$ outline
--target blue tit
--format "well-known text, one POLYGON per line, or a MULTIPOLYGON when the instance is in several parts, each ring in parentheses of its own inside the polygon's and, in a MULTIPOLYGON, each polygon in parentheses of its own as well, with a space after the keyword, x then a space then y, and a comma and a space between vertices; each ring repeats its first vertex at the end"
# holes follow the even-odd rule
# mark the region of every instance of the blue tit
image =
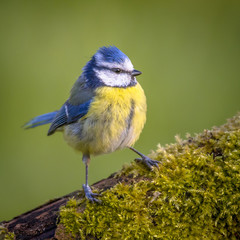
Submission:
POLYGON ((95 196, 88 184, 88 167, 91 155, 99 155, 113 152, 119 149, 128 147, 142 157, 137 161, 141 161, 150 168, 157 166, 158 161, 152 160, 131 147, 138 139, 146 120, 146 98, 143 89, 135 78, 142 73, 134 69, 133 65, 128 57, 115 46, 101 47, 84 67, 82 73, 73 86, 68 99, 59 110, 38 116, 25 124, 25 128, 33 128, 45 124, 51 124, 47 135, 51 135, 57 131, 63 132, 64 138, 69 145, 83 154, 82 159, 86 167, 86 181, 83 187, 86 198, 93 202, 99 201, 95 196))

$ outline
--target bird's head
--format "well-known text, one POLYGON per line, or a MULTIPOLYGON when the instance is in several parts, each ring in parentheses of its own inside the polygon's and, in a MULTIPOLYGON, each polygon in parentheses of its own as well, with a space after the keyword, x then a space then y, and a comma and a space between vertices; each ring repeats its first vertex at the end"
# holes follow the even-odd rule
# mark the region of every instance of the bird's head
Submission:
POLYGON ((89 86, 95 87, 100 86, 121 87, 125 88, 127 87, 136 85, 137 81, 136 80, 136 76, 141 75, 141 71, 135 70, 129 58, 115 46, 110 46, 108 47, 104 47, 100 48, 83 69, 83 73, 89 86))

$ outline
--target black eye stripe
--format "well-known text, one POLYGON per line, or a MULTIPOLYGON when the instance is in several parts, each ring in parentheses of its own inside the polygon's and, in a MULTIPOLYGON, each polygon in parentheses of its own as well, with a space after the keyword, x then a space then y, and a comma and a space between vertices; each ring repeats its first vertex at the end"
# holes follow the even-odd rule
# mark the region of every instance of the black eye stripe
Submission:
POLYGON ((118 68, 110 68, 103 66, 95 66, 94 68, 98 70, 105 70, 103 69, 113 71, 115 73, 116 73, 116 69, 119 69, 121 71, 117 73, 119 74, 122 73, 126 73, 131 75, 132 73, 132 71, 128 71, 118 68))
POLYGON ((131 72, 129 71, 124 70, 120 69, 119 70, 121 71, 116 71, 116 69, 108 69, 111 70, 114 72, 119 74, 124 73, 131 74, 131 72))

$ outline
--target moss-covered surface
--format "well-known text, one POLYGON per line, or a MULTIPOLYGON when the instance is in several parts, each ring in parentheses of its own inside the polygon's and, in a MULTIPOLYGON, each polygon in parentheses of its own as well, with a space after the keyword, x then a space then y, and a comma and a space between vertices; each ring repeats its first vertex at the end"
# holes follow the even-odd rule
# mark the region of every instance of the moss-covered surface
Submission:
POLYGON ((0 240, 14 240, 15 238, 15 237, 14 233, 10 232, 4 227, 0 225, 0 240))
POLYGON ((161 164, 151 172, 147 171, 144 167, 134 163, 123 168, 116 177, 127 175, 132 176, 135 180, 134 184, 119 183, 109 190, 102 192, 101 197, 102 204, 92 204, 84 200, 72 199, 60 210, 59 236, 76 239, 240 239, 240 113, 219 128, 215 127, 193 137, 187 136, 186 140, 177 139, 176 143, 163 147, 159 145, 157 150, 149 156, 153 159, 159 160, 161 164))

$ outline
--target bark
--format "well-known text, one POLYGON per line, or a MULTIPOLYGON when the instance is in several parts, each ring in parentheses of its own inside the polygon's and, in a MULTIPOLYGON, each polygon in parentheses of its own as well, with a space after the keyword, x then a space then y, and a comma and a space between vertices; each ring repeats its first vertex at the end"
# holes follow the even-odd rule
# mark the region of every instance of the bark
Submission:
MULTIPOLYGON (((57 226, 58 216, 59 210, 61 206, 65 205, 69 198, 75 197, 78 198, 81 193, 83 198, 82 191, 76 191, 69 194, 59 198, 50 201, 30 211, 18 216, 13 219, 9 221, 0 223, 4 227, 10 232, 14 232, 16 239, 27 240, 32 240, 55 239, 55 233, 57 226)), ((131 182, 131 177, 123 177, 115 178, 113 173, 109 178, 105 179, 93 184, 94 188, 104 191, 112 187, 119 182, 131 182)))

